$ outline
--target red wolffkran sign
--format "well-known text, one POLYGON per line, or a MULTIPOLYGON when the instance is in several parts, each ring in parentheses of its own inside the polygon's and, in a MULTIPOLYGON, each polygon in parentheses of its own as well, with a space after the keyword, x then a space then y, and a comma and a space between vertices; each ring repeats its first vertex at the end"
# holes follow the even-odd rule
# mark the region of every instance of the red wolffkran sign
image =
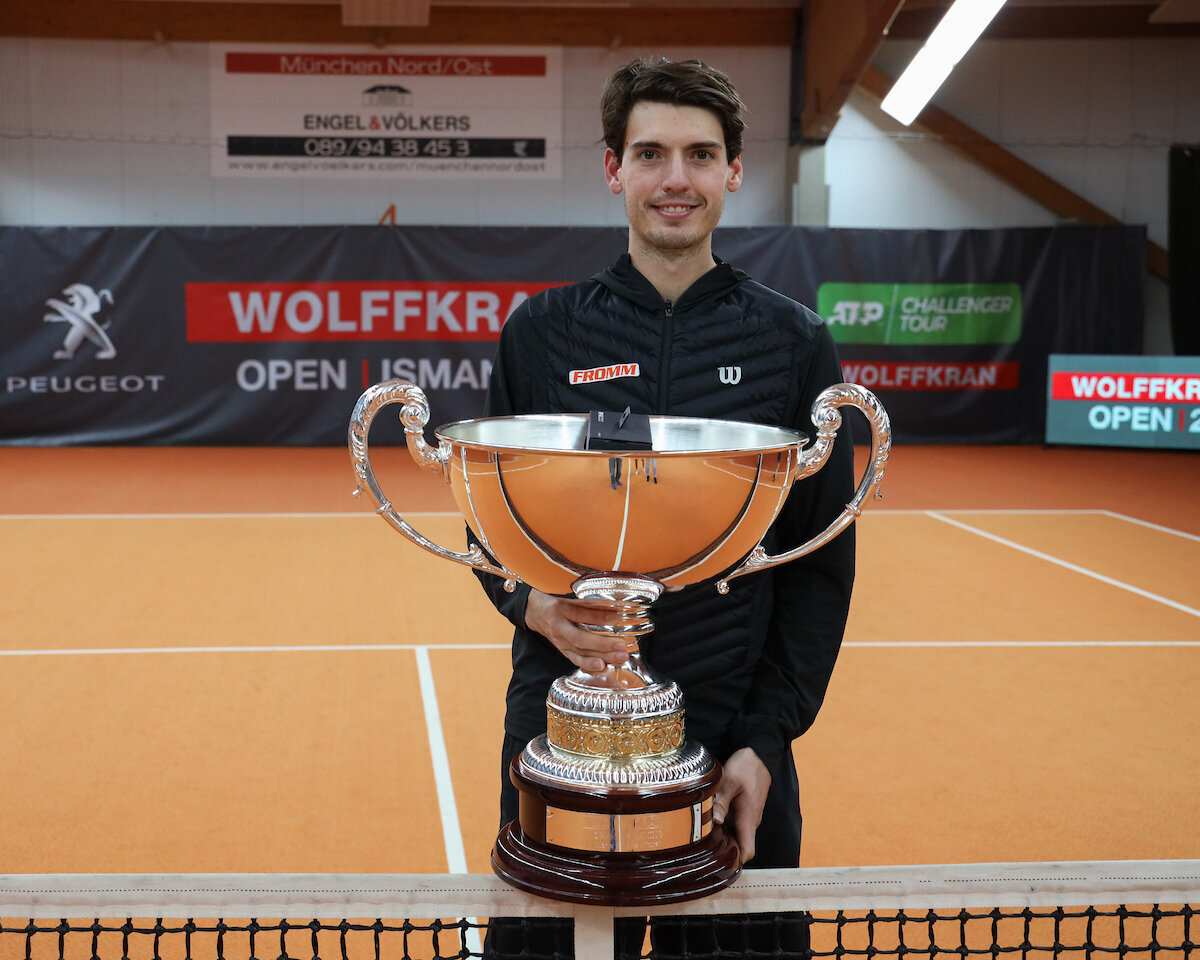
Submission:
POLYGON ((1200 374, 1177 374, 1149 371, 1096 372, 1089 370, 1084 372, 1072 371, 1057 371, 1052 374, 1050 399, 1091 401, 1112 400, 1129 400, 1141 402, 1165 402, 1200 403, 1200 374))
POLYGON ((191 342, 370 341, 496 341, 502 326, 513 309, 534 293, 558 285, 550 282, 498 282, 476 283, 434 282, 224 283, 186 283, 187 340, 191 342))
POLYGON ((1016 390, 1020 380, 1020 363, 1013 361, 998 361, 979 363, 957 362, 846 362, 842 364, 844 377, 848 381, 873 389, 886 389, 910 391, 955 390, 1016 390))

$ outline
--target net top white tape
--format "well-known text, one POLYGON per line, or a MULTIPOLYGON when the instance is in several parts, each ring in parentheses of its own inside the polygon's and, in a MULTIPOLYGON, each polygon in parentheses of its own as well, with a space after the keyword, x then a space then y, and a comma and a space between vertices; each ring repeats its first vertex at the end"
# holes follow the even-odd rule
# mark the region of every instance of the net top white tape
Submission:
POLYGON ((697 901, 654 908, 598 908, 551 901, 518 891, 491 874, 138 874, 0 875, 0 916, 35 918, 141 916, 182 917, 312 917, 369 918, 496 916, 581 916, 600 910, 616 915, 737 913, 795 910, 934 909, 968 907, 1031 907, 1200 902, 1200 860, 1049 862, 826 868, 746 871, 726 890, 697 901))

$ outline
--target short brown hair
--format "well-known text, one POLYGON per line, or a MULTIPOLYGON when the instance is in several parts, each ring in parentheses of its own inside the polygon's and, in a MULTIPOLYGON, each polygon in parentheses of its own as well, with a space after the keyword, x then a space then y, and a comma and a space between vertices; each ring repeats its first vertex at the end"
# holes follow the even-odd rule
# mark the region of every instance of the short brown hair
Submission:
POLYGON ((743 115, 745 107, 732 82, 725 73, 696 59, 674 62, 667 59, 642 58, 630 62, 617 69, 608 79, 601 98, 601 114, 604 142, 619 158, 623 153, 629 115, 635 104, 644 101, 707 108, 717 115, 723 128, 727 162, 736 159, 742 151, 745 126, 743 115))

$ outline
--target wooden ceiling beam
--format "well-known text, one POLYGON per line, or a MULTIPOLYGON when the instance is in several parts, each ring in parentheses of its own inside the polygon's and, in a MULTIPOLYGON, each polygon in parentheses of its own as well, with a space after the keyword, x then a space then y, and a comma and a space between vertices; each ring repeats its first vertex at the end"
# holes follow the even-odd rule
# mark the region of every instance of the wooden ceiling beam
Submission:
MULTIPOLYGON (((1012 187, 1064 220, 1097 225, 1115 225, 1123 222, 1103 210, 946 111, 931 104, 925 107, 912 126, 927 134, 969 159, 1012 187)), ((864 72, 858 88, 880 102, 893 85, 893 79, 873 66, 864 72)), ((1162 246, 1146 240, 1146 268, 1153 275, 1167 283, 1169 277, 1168 253, 1162 246)))
POLYGON ((810 142, 822 142, 828 138, 846 101, 884 39, 889 24, 904 0, 806 0, 803 11, 803 43, 804 99, 801 117, 801 139, 810 142))
POLYGON ((0 36, 188 42, 265 42, 403 45, 432 43, 627 47, 678 46, 777 46, 791 43, 796 11, 786 7, 634 7, 432 6, 428 27, 355 27, 342 25, 340 5, 313 3, 180 2, 176 0, 0 0, 0 36))

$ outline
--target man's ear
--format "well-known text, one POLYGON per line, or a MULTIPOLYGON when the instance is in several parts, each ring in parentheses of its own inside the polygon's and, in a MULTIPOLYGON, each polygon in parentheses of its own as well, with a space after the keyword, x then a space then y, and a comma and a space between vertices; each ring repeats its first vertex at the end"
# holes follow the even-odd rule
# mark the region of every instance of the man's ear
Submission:
POLYGON ((604 159, 605 176, 610 190, 615 196, 623 193, 623 184, 620 178, 620 159, 610 148, 606 148, 604 159))
POLYGON ((732 193, 737 191, 740 187, 742 181, 743 169, 741 157, 739 156, 730 162, 726 183, 726 189, 732 193))

